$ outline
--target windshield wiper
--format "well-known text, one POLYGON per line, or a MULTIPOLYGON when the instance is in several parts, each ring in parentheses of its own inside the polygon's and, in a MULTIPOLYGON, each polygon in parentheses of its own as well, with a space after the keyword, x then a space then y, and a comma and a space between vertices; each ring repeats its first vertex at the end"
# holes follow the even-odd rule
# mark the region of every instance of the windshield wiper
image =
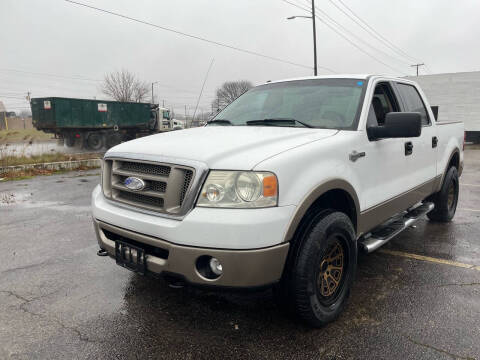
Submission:
POLYGON ((247 121, 246 124, 249 125, 260 125, 275 126, 274 124, 276 123, 287 122, 294 125, 296 124, 294 123, 298 123, 308 128, 313 128, 314 126, 308 124, 293 118, 265 118, 267 119, 259 120, 255 120, 247 121))
POLYGON ((209 122, 208 120, 207 125, 211 124, 226 125, 232 125, 234 124, 230 121, 226 119, 215 119, 210 121, 209 122))

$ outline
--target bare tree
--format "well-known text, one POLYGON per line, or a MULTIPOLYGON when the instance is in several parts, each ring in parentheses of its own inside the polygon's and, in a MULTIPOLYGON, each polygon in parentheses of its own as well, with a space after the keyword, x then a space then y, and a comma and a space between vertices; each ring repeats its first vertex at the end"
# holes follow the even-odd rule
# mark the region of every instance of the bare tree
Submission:
POLYGON ((216 111, 221 110, 232 102, 241 95, 253 87, 253 85, 250 81, 242 80, 240 81, 230 81, 223 83, 221 87, 216 90, 216 96, 212 103, 212 108, 216 111))
POLYGON ((101 89, 103 93, 117 101, 132 102, 141 102, 146 100, 149 91, 149 87, 147 83, 139 80, 135 75, 124 69, 107 74, 106 74, 103 81, 101 89))

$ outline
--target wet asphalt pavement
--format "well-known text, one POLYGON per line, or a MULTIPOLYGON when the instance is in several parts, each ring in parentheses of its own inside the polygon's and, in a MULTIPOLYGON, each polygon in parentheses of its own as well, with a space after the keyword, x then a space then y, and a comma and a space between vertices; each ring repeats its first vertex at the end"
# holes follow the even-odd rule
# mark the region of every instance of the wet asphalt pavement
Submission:
POLYGON ((99 180, 98 170, 40 177, 28 180, 0 183, 0 359, 107 358, 187 358, 345 359, 480 359, 480 268, 468 268, 465 264, 480 266, 480 150, 467 151, 458 209, 454 222, 447 224, 433 224, 423 219, 374 254, 360 256, 357 277, 347 308, 337 321, 322 329, 310 329, 280 310, 269 290, 258 293, 219 293, 189 288, 171 289, 162 280, 139 276, 118 266, 111 259, 96 256, 97 246, 90 216, 90 193, 99 180), (427 261, 411 258, 411 254, 428 256, 427 261))

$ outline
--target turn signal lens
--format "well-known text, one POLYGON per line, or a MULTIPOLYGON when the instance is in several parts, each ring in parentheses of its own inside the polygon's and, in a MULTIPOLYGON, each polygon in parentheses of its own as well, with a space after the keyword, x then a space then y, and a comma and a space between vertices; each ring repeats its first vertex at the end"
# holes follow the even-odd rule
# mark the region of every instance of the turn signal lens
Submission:
POLYGON ((276 176, 272 175, 263 178, 263 196, 266 197, 276 196, 277 194, 277 180, 276 176))

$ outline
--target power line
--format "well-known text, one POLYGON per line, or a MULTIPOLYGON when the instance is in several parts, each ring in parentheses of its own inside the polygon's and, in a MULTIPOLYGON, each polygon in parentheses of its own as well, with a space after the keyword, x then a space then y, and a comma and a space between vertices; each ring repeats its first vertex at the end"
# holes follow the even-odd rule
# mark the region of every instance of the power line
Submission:
POLYGON ((372 27, 364 20, 360 17, 348 6, 341 0, 337 1, 342 4, 354 17, 353 17, 340 7, 332 0, 327 0, 331 3, 338 9, 368 33, 373 36, 378 40, 383 43, 388 47, 404 57, 411 60, 416 60, 416 58, 411 56, 383 36, 376 30, 372 27))
MULTIPOLYGON (((150 26, 155 28, 173 33, 212 44, 256 56, 269 59, 275 61, 284 63, 303 68, 311 69, 311 67, 306 65, 301 64, 264 54, 254 51, 219 42, 195 35, 187 33, 155 24, 142 20, 118 13, 89 5, 74 1, 70 0, 64 0, 70 3, 88 8, 101 12, 119 17, 135 22, 150 26)), ((335 73, 335 71, 326 67, 320 66, 321 68, 330 72, 335 73)))
MULTIPOLYGON (((404 75, 406 75, 404 71, 391 66, 363 49, 342 33, 339 31, 333 26, 327 22, 322 18, 320 16, 316 15, 316 16, 319 20, 349 43, 360 51, 374 60, 395 71, 404 75)), ((282 1, 289 4, 306 11, 310 12, 310 10, 303 7, 290 1, 286 0, 280 0, 282 1)))
POLYGON ((316 10, 322 13, 324 17, 325 17, 335 24, 345 32, 359 41, 363 43, 371 49, 380 53, 387 57, 388 57, 394 60, 402 63, 405 65, 410 65, 410 63, 403 60, 399 58, 393 56, 374 46, 369 43, 365 40, 360 37, 349 30, 330 16, 325 12, 316 6, 315 5, 316 10))
MULTIPOLYGON (((24 88, 27 87, 34 92, 36 97, 43 97, 38 94, 48 94, 44 96, 51 96, 51 94, 60 92, 65 93, 74 94, 78 97, 86 96, 91 98, 92 91, 98 94, 97 91, 96 84, 81 84, 90 87, 95 87, 92 90, 61 86, 62 85, 47 84, 43 83, 38 85, 32 85, 33 82, 21 79, 21 82, 25 85, 21 85, 17 79, 8 89, 4 88, 0 89, 0 92, 9 96, 13 96, 26 94, 26 91, 16 91, 15 88, 20 86, 24 88)), ((198 91, 189 90, 171 86, 170 85, 158 83, 159 86, 168 88, 173 90, 164 90, 165 95, 160 95, 160 97, 188 98, 197 98, 198 94, 198 91)), ((213 92, 208 92, 209 96, 213 98, 213 92)), ((33 79, 37 81, 41 79, 33 79)))
POLYGON ((4 95, 0 95, 1 98, 17 99, 21 100, 25 99, 24 97, 16 96, 4 95))
POLYGON ((4 69, 0 68, 0 71, 14 72, 19 73, 33 75, 37 75, 49 77, 62 78, 62 79, 79 80, 86 81, 101 82, 102 80, 88 78, 77 76, 68 76, 52 74, 44 73, 33 72, 14 69, 4 69))
MULTIPOLYGON (((1 69, 0 67, 0 71, 8 71, 17 73, 23 76, 42 76, 72 80, 80 80, 96 82, 102 82, 103 80, 89 78, 83 77, 76 77, 78 76, 73 77, 61 75, 41 73, 21 70, 15 69, 1 69)), ((170 85, 159 82, 156 86, 167 88, 169 88, 187 93, 197 94, 198 93, 190 89, 186 89, 180 88, 170 85)), ((89 86, 96 86, 96 84, 83 84, 89 86)), ((47 85, 41 85, 43 86, 50 87, 47 85)), ((54 87, 59 87, 58 85, 54 87)), ((62 89, 67 89, 66 87, 62 89)))

